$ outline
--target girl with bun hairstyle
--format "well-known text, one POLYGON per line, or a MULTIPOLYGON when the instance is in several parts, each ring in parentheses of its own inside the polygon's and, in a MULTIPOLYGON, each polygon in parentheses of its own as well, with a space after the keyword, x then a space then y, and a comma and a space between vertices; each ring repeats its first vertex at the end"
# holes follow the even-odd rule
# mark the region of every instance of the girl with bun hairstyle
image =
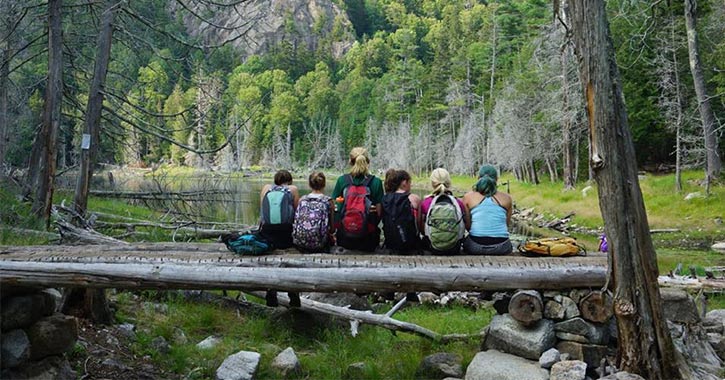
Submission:
POLYGON ((468 237, 464 240, 463 247, 466 254, 475 255, 503 255, 510 254, 513 248, 509 238, 508 228, 511 222, 512 206, 512 199, 510 195, 497 190, 498 173, 494 167, 489 165, 483 165, 479 171, 479 178, 472 191, 464 195, 463 202, 470 211, 471 223, 468 237))
POLYGON ((374 251, 379 244, 380 238, 380 230, 378 226, 382 213, 383 185, 381 180, 370 173, 369 168, 370 160, 366 148, 356 147, 350 151, 349 160, 351 168, 349 173, 338 177, 332 196, 335 202, 336 214, 335 220, 337 245, 347 249, 351 249, 367 251, 374 251))

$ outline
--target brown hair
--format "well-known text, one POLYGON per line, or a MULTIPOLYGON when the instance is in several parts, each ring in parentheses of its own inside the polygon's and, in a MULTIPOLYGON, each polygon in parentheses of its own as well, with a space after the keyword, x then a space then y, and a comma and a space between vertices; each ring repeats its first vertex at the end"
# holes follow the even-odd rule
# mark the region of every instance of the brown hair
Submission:
POLYGON ((308 180, 309 185, 311 189, 319 191, 325 188, 326 182, 326 178, 324 174, 324 173, 317 171, 310 173, 308 180))
POLYGON ((389 169, 386 173, 384 183, 384 188, 386 193, 394 192, 399 188, 403 181, 410 181, 411 177, 409 173, 405 170, 401 170, 389 169))
POLYGON ((278 186, 286 184, 291 184, 293 181, 292 176, 290 172, 286 170, 280 170, 278 171, 277 171, 274 177, 274 181, 275 185, 279 185, 278 186))

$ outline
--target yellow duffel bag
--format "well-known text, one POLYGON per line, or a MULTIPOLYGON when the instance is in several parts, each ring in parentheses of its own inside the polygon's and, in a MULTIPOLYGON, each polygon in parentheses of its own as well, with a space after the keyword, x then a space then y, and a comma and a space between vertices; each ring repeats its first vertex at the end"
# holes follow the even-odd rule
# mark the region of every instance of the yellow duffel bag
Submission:
POLYGON ((563 257, 581 255, 586 255, 586 250, 581 246, 577 244, 576 239, 569 237, 562 238, 545 238, 533 240, 528 240, 519 246, 519 251, 526 256, 544 256, 563 257))

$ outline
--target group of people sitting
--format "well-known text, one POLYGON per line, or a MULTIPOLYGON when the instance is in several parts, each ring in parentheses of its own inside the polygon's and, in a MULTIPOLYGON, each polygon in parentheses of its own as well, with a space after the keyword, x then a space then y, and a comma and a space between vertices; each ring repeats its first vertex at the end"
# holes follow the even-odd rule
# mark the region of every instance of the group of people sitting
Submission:
POLYGON ((513 252, 508 230, 511 220, 512 200, 509 195, 497 190, 497 172, 494 167, 485 165, 480 168, 478 180, 472 190, 459 199, 452 195, 450 174, 443 168, 434 169, 430 176, 433 192, 423 199, 411 193, 412 177, 404 170, 391 169, 386 172, 384 181, 369 172, 370 159, 365 148, 357 147, 350 152, 350 172, 338 178, 331 196, 325 195, 326 177, 322 172, 313 172, 308 179, 311 192, 301 198, 290 173, 285 170, 278 171, 274 178, 274 185, 266 185, 261 192, 261 221, 260 236, 279 249, 295 246, 303 251, 324 252, 334 245, 347 249, 373 252, 380 246, 381 230, 378 226, 382 220, 383 247, 396 253, 413 254, 426 250, 438 255, 454 255, 463 253, 473 255, 503 255, 513 252))

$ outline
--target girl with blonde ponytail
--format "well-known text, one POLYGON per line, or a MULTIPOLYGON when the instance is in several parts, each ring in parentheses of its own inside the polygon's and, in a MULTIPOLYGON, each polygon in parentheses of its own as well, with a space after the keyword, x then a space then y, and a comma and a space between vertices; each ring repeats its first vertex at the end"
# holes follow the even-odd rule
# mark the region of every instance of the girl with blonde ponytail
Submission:
POLYGON ((497 190, 498 173, 495 168, 489 165, 485 165, 480 168, 478 180, 471 191, 464 196, 463 201, 471 214, 471 224, 468 235, 463 244, 463 249, 467 254, 476 255, 499 255, 510 254, 513 248, 509 238, 508 227, 511 223, 512 199, 510 195, 497 190))
POLYGON ((380 230, 378 226, 382 213, 383 184, 381 180, 369 172, 370 159, 366 149, 362 147, 355 147, 350 151, 349 162, 351 168, 349 173, 338 177, 332 196, 335 201, 336 214, 335 219, 337 245, 347 249, 374 251, 380 241, 380 230), (358 219, 364 220, 365 225, 362 231, 351 232, 354 228, 350 226, 358 219), (364 196, 364 206, 361 201, 361 191, 364 196))
POLYGON ((419 229, 423 234, 423 242, 426 248, 439 255, 453 255, 460 254, 461 239, 463 238, 464 230, 470 227, 470 216, 462 201, 453 196, 451 190, 451 180, 449 172, 443 168, 438 168, 432 171, 430 178, 433 192, 421 202, 418 217, 419 229), (453 204, 454 216, 450 210, 448 219, 453 218, 452 222, 436 224, 433 219, 440 218, 439 214, 436 210, 441 207, 449 207, 453 204))

